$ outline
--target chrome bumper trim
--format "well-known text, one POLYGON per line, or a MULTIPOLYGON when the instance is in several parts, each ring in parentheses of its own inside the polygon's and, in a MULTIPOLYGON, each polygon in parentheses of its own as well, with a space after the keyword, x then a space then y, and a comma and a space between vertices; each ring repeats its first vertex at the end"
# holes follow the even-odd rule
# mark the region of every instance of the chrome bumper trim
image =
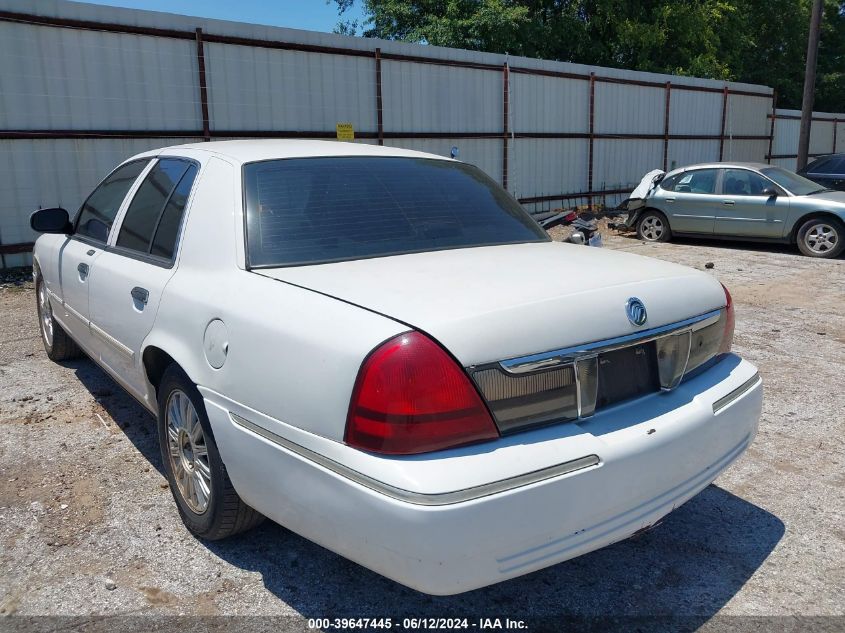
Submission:
POLYGON ((676 333, 685 330, 696 331, 718 321, 722 309, 718 309, 685 320, 613 338, 571 347, 565 348, 499 361, 501 368, 510 374, 520 374, 548 368, 569 362, 579 356, 605 352, 635 344, 647 342, 668 334, 676 333))
POLYGON ((469 501, 496 494, 589 468, 599 466, 601 462, 597 455, 590 455, 535 471, 465 489, 442 493, 431 494, 408 491, 377 480, 289 440, 230 411, 229 417, 237 425, 260 436, 276 445, 341 476, 374 491, 397 500, 417 505, 432 506, 444 506, 469 501))
POLYGON ((751 378, 725 396, 714 402, 712 407, 714 415, 738 399, 747 392, 758 384, 761 380, 759 372, 756 372, 751 378))

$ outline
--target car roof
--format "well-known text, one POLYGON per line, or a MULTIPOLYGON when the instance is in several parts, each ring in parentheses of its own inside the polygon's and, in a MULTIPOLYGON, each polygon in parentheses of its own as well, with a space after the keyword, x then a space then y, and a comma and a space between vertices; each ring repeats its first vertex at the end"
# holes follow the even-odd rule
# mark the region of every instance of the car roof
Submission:
POLYGON ((825 159, 836 158, 845 158, 845 153, 839 152, 841 153, 835 153, 823 154, 813 157, 811 162, 815 162, 819 160, 825 159))
POLYGON ((686 171, 702 169, 712 169, 741 168, 758 170, 765 168, 775 167, 777 166, 759 162, 749 162, 723 161, 719 162, 700 163, 677 168, 666 173, 666 176, 674 175, 682 173, 686 171))
POLYGON ((322 157, 373 156, 419 158, 446 160, 453 160, 443 156, 393 147, 382 146, 361 142, 345 142, 303 139, 250 139, 242 140, 212 141, 171 146, 145 152, 132 158, 137 158, 164 155, 183 155, 198 152, 213 154, 230 160, 237 163, 244 163, 276 159, 322 157))

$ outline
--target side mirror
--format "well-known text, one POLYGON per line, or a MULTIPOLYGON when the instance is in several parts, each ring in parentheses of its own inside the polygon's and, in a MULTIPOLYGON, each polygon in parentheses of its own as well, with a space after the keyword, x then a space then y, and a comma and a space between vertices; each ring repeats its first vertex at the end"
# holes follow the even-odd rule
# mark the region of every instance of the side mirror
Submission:
POLYGON ((778 193, 776 189, 772 187, 766 187, 761 191, 761 195, 769 197, 777 197, 778 193))
POLYGON ((40 233, 62 234, 67 233, 71 230, 71 225, 68 212, 62 208, 48 208, 38 210, 31 214, 30 219, 30 225, 33 230, 40 233))

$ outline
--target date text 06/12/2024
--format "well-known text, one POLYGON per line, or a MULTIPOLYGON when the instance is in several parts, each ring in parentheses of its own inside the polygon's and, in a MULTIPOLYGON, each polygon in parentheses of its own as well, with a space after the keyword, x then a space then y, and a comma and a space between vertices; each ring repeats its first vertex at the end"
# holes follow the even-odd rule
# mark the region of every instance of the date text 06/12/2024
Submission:
POLYGON ((394 628, 408 630, 448 630, 452 629, 503 630, 524 630, 528 628, 527 624, 524 620, 505 618, 477 618, 479 619, 422 617, 423 618, 405 618, 401 620, 390 618, 313 618, 308 620, 308 629, 335 630, 353 630, 360 629, 364 630, 379 629, 390 630, 394 628))

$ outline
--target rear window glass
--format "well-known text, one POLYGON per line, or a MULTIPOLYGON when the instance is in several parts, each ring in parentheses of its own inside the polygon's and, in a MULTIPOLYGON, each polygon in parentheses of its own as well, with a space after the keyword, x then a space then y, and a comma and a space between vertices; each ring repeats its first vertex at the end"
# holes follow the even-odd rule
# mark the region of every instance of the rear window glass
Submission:
POLYGON ((247 164, 244 168, 249 262, 251 266, 269 267, 337 261, 443 249, 514 243, 548 241, 548 236, 511 196, 476 167, 444 160, 389 157, 322 158, 284 159, 247 164))
POLYGON ((152 169, 138 189, 124 217, 116 243, 117 246, 143 253, 148 253, 165 206, 171 199, 175 189, 192 165, 186 161, 175 159, 162 159, 152 169))
POLYGON ((665 184, 660 184, 664 189, 680 193, 697 193, 710 194, 714 193, 717 173, 716 169, 704 169, 684 172, 665 180, 665 184))

